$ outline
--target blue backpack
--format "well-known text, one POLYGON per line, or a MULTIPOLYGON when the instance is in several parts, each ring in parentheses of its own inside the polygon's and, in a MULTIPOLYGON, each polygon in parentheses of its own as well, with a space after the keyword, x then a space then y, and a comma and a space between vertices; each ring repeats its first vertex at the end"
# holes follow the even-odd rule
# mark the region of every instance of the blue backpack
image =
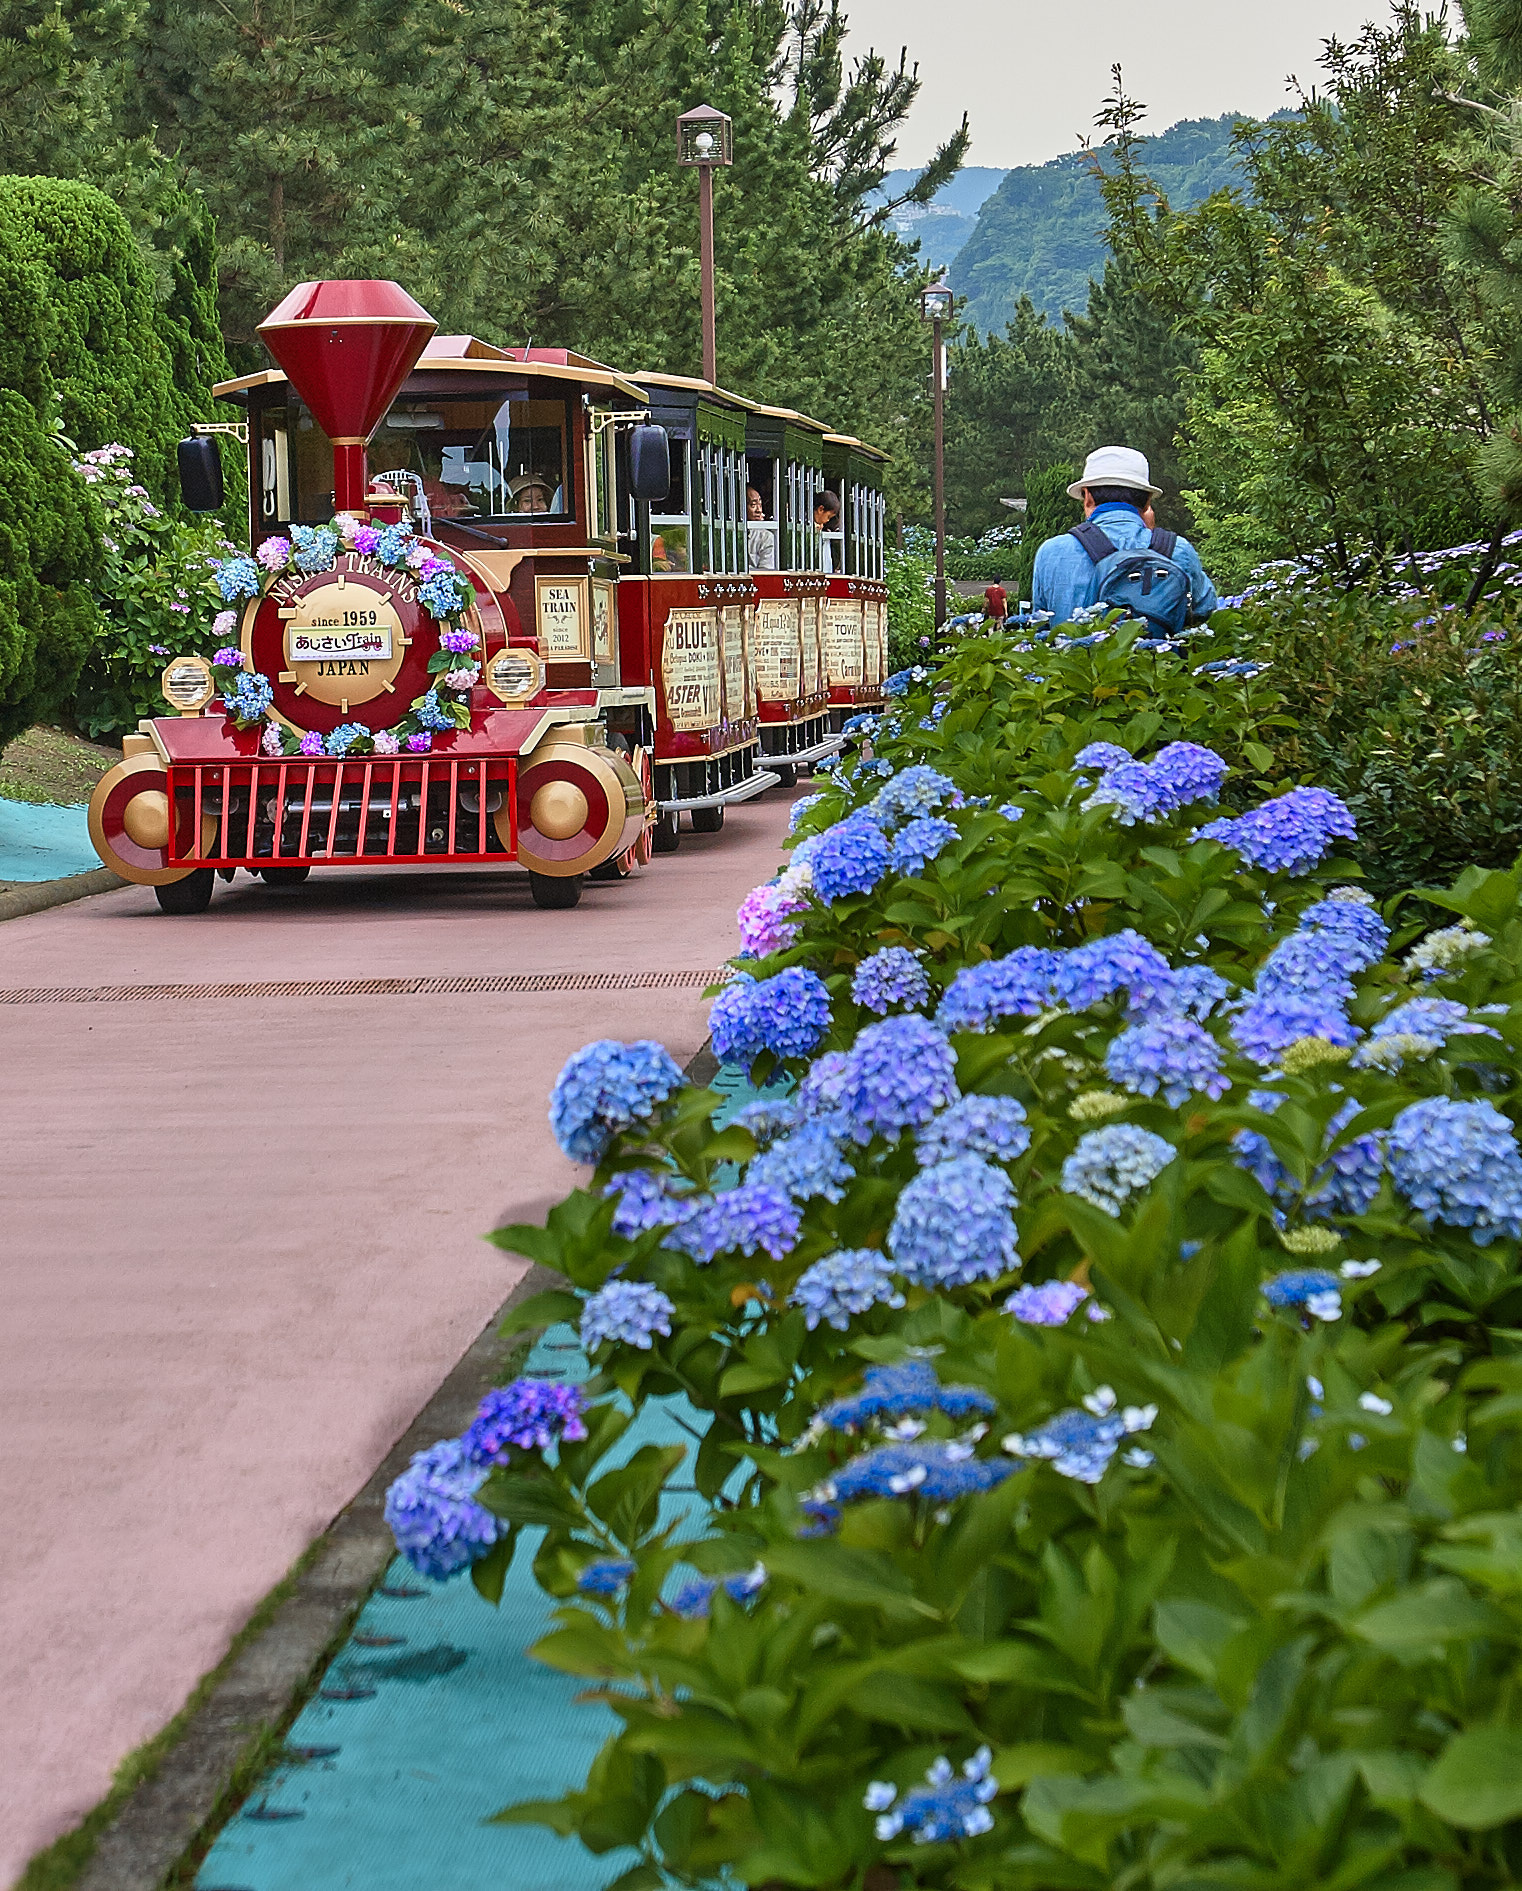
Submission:
POLYGON ((1173 557, 1178 535, 1162 528, 1151 531, 1148 547, 1123 550, 1117 548, 1098 525, 1088 520, 1071 531, 1097 569, 1096 605, 1118 608, 1145 624, 1144 638, 1152 641, 1179 635, 1186 626, 1190 602, 1190 576, 1173 557))

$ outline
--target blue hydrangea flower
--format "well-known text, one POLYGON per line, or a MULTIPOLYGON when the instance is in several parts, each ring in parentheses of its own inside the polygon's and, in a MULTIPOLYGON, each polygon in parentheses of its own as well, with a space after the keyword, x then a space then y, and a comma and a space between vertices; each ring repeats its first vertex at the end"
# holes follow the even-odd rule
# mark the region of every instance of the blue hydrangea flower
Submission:
POLYGON ((443 621, 458 616, 470 602, 468 585, 452 571, 436 573, 419 586, 418 596, 423 607, 437 620, 443 621))
POLYGON ((706 1619, 709 1615, 713 1598, 720 1588, 735 1602, 742 1603, 751 1600, 765 1584, 768 1575, 763 1564, 757 1563, 751 1570, 722 1577, 700 1577, 683 1584, 672 1599, 669 1606, 674 1614, 686 1620, 706 1619))
POLYGON ((694 1204, 690 1197, 673 1193, 679 1179, 670 1171, 640 1169, 621 1173, 605 1186, 604 1196, 617 1200, 611 1230, 625 1239, 633 1239, 652 1228, 676 1225, 692 1213, 694 1204))
POLYGON ((1147 1002, 1130 1006, 1130 1013, 1140 1017, 1154 1017, 1167 1014, 1204 1020, 1227 998, 1232 989, 1227 980, 1210 968, 1202 965, 1187 965, 1171 972, 1167 981, 1147 1002))
POLYGON ((855 1432, 875 1422, 935 1411, 956 1419, 989 1415, 996 1409, 996 1401, 980 1388, 971 1385, 943 1384, 928 1360, 912 1359, 889 1366, 868 1367, 860 1392, 831 1402, 820 1409, 816 1421, 828 1428, 855 1432))
POLYGON ((443 731, 454 730, 457 726, 452 711, 441 702, 436 687, 430 689, 416 701, 412 710, 421 728, 430 731, 443 731))
POLYGON ((823 793, 817 792, 806 796, 793 803, 790 812, 788 830, 789 834, 795 833, 811 809, 826 799, 823 793))
POLYGON ((301 571, 311 573, 329 569, 334 565, 338 548, 338 534, 331 527, 297 525, 292 528, 290 535, 295 563, 301 571))
POLYGON ((488 1468, 470 1460, 461 1439, 448 1439, 412 1456, 409 1466, 389 1487, 383 1511, 399 1550, 419 1573, 435 1581, 447 1580, 487 1554, 507 1527, 474 1498, 488 1475, 488 1468))
POLYGON ((232 686, 222 698, 224 709, 236 721, 250 724, 262 721, 271 709, 273 702, 273 689, 268 679, 260 673, 240 672, 235 678, 232 686))
POLYGON ((735 979, 721 991, 711 1007, 710 1024, 714 1052, 721 1062, 749 1065, 765 1050, 780 1058, 805 1056, 831 1028, 829 993, 822 980, 812 971, 794 965, 764 980, 735 979))
POLYGON ((899 1309, 905 1305, 904 1295, 896 1290, 889 1259, 877 1249, 847 1249, 828 1255, 804 1271, 789 1297, 790 1303, 805 1309, 807 1327, 811 1332, 823 1322, 840 1332, 848 1329, 851 1317, 866 1312, 876 1304, 899 1309))
POLYGON ((1185 741, 1176 741, 1159 750, 1150 765, 1155 776, 1162 785, 1164 811, 1170 811, 1200 800, 1215 801, 1229 769, 1224 759, 1209 747, 1185 741))
MULTIPOLYGON (((1312 1174, 1301 1207, 1308 1218, 1319 1219, 1335 1214, 1356 1215, 1366 1213, 1378 1194, 1384 1166, 1383 1142, 1378 1134, 1358 1137, 1329 1155, 1312 1174)), ((1293 1203, 1300 1190, 1264 1135, 1251 1129, 1240 1129, 1231 1138, 1237 1165, 1253 1175, 1268 1194, 1285 1207, 1293 1203)), ((1329 1121, 1325 1138, 1328 1145, 1336 1139, 1360 1109, 1357 1100, 1349 1098, 1329 1121)), ((1271 1114, 1284 1099, 1276 1092, 1254 1092, 1248 1099, 1271 1114)))
POLYGON ((414 541, 414 536, 410 528, 397 522, 384 527, 379 534, 373 555, 380 563, 393 566, 403 563, 414 541))
POLYGON ((1335 998, 1324 993, 1306 994, 1283 990, 1250 1000, 1232 1020, 1229 1033, 1243 1053, 1263 1064, 1274 1064, 1281 1052, 1301 1037, 1322 1036, 1334 1045, 1351 1046, 1358 1041, 1358 1033, 1335 998))
POLYGON ((1328 1322, 1340 1319, 1342 1311, 1340 1284, 1336 1275, 1320 1269, 1282 1271, 1263 1284, 1263 1293, 1270 1306, 1281 1309, 1302 1309, 1309 1317, 1328 1322))
POLYGON ((889 697, 903 697, 907 695, 911 686, 929 679, 929 671, 922 666, 916 665, 910 668, 891 674, 884 682, 884 693, 889 697))
POLYGON ((936 1023, 947 1032, 989 1032, 1007 1017, 1035 1017, 1053 1004, 1053 981, 1064 954, 1036 947, 1020 947, 1002 959, 990 961, 959 971, 946 991, 936 1015, 936 1023))
POLYGON ((889 867, 888 844, 880 826, 860 812, 837 823, 818 836, 809 856, 814 893, 827 904, 854 894, 869 894, 883 878, 889 867))
POLYGON ((894 1141, 903 1130, 919 1128, 959 1094, 955 1081, 955 1056, 945 1035, 920 1016, 908 1013, 867 1027, 859 1034, 840 1071, 838 1102, 855 1140, 865 1143, 878 1133, 894 1141))
POLYGON ((1222 1051, 1214 1038, 1192 1019, 1164 1014, 1131 1027, 1112 1040, 1105 1053, 1105 1067, 1110 1079, 1132 1093, 1152 1097, 1160 1090, 1169 1106, 1177 1108, 1191 1095, 1202 1093, 1217 1100, 1230 1085, 1222 1067, 1222 1051))
POLYGON ((847 1462, 818 1493, 832 1503, 867 1497, 917 1496, 939 1504, 992 1489, 1010 1475, 1013 1467, 996 1459, 977 1459, 971 1445, 925 1439, 879 1445, 847 1462))
POLYGON ((815 1059, 799 1086, 797 1094, 798 1117, 834 1115, 841 1107, 849 1064, 848 1056, 842 1052, 825 1052, 815 1059))
POLYGON ((1522 1239, 1522 1160, 1511 1121, 1486 1101, 1429 1097, 1402 1110, 1388 1134, 1388 1162, 1397 1189, 1427 1221, 1469 1228, 1477 1245, 1488 1246, 1498 1235, 1522 1239))
POLYGON ((970 1154, 938 1164, 919 1173, 900 1194, 887 1241, 899 1271, 915 1285, 952 1288, 997 1278, 1019 1264, 1013 1215, 1018 1200, 1007 1174, 970 1154))
POLYGON ((1261 966, 1254 982, 1255 995, 1270 997, 1288 993, 1303 996, 1325 996, 1343 1003, 1353 995, 1355 974, 1369 963, 1365 947, 1353 933, 1333 928, 1316 928, 1296 932, 1276 946, 1261 966))
POLYGON ((1160 993, 1167 990, 1172 973, 1161 953, 1131 928, 1090 941, 1059 956, 1051 984, 1055 1001, 1075 1011, 1087 1009, 1122 991, 1134 1008, 1149 1007, 1160 993))
POLYGON ((887 832, 902 824, 933 813, 944 804, 955 804, 957 797, 956 785, 949 777, 926 765, 911 765, 892 778, 874 797, 869 810, 873 819, 887 832))
POLYGON ((1337 838, 1353 838, 1356 831, 1352 813, 1336 795, 1318 787, 1297 787, 1241 816, 1218 820, 1197 831, 1194 839, 1214 839, 1237 850, 1250 864, 1271 871, 1303 875, 1319 863, 1337 838))
POLYGON ((923 816, 909 822, 892 840, 889 846, 889 863, 894 872, 906 876, 916 876, 951 843, 959 838, 958 830, 952 822, 940 817, 923 816))
POLYGON ((919 1133, 915 1157, 922 1168, 967 1153, 1002 1162, 1012 1161, 1028 1150, 1031 1140, 1026 1111, 1017 1099, 1003 1096, 968 1095, 961 1098, 936 1117, 919 1133))
POLYGON ((855 1173, 827 1119, 811 1119, 752 1159, 745 1172, 748 1182, 769 1184, 798 1202, 816 1198, 838 1203, 855 1173))
POLYGON ((1021 1323, 1040 1326, 1056 1326, 1065 1324, 1079 1305, 1088 1298, 1089 1290, 1079 1283, 1069 1280, 1054 1280, 1036 1285, 1022 1285, 1004 1304, 1004 1310, 1021 1323))
POLYGON ((656 1108, 683 1085, 683 1073, 662 1044, 650 1039, 625 1044, 615 1040, 597 1040, 572 1055, 557 1078, 550 1100, 550 1123, 558 1145, 573 1160, 595 1164, 607 1150, 613 1135, 651 1118, 656 1108))
POLYGON ((327 754, 336 757, 343 757, 357 742, 370 740, 373 733, 368 726, 358 722, 340 724, 324 738, 324 749, 327 754))
POLYGON ((1311 905, 1300 917, 1300 931, 1326 930, 1335 934, 1357 948, 1357 959, 1350 951, 1348 961, 1352 969, 1361 970, 1376 964, 1383 956, 1389 944, 1389 929, 1374 906, 1351 898, 1334 896, 1311 905))
POLYGON ((1425 1057, 1443 1048, 1451 1036, 1497 1035, 1492 1028, 1473 1021, 1463 1003, 1439 998, 1417 998, 1397 1006, 1371 1028, 1368 1039, 1350 1061, 1356 1066, 1375 1064, 1399 1069, 1406 1053, 1425 1057), (1375 1047, 1386 1045, 1385 1052, 1375 1047))
POLYGON ((588 1298, 583 1307, 579 1332, 583 1349, 590 1355, 602 1342, 610 1340, 642 1350, 651 1350, 655 1333, 670 1337, 674 1305, 668 1296, 649 1283, 635 1280, 614 1279, 588 1298))
POLYGON ((949 1760, 940 1757, 927 1771, 927 1786, 913 1788, 899 1801, 897 1788, 885 1782, 871 1782, 863 1801, 865 1808, 879 1814, 874 1827, 878 1841, 888 1843, 906 1831, 920 1844, 975 1837, 992 1830, 994 1821, 987 1808, 998 1792, 998 1783, 991 1775, 991 1750, 984 1745, 964 1766, 960 1779, 953 1774, 949 1760))
POLYGON ((611 1598, 618 1595, 635 1573, 636 1565, 627 1558, 601 1558, 588 1563, 577 1576, 577 1588, 583 1593, 600 1598, 611 1598))
POLYGON ((1101 1480, 1123 1437, 1148 1429, 1156 1416, 1155 1406, 1117 1409, 1113 1392, 1107 1386, 1084 1401, 1084 1407, 1062 1411, 1028 1434, 1012 1434, 1003 1440, 1004 1449, 1017 1458, 1050 1462, 1057 1474, 1091 1486, 1101 1480))
POLYGON ((851 996, 857 1004, 881 1016, 897 1005, 920 1011, 928 1001, 930 993, 929 976, 919 958, 906 947, 889 947, 872 954, 858 965, 852 981, 851 996))
POLYGON ((247 556, 240 556, 221 563, 215 570, 215 582, 220 595, 224 601, 230 604, 259 596, 262 588, 262 573, 253 559, 247 556))
POLYGON ((787 1194, 771 1185, 746 1181, 703 1202, 667 1239, 664 1246, 684 1252, 700 1263, 709 1263, 720 1254, 738 1251, 749 1257, 761 1249, 774 1259, 782 1259, 796 1244, 800 1229, 800 1211, 787 1194))
POLYGON ((506 1387, 493 1388, 483 1397, 476 1416, 460 1442, 473 1463, 491 1465, 505 1462, 510 1448, 543 1451, 562 1438, 571 1443, 585 1439, 585 1396, 580 1388, 545 1379, 521 1376, 506 1387))
POLYGON ((1115 1124, 1084 1134, 1064 1162, 1059 1183, 1063 1192, 1082 1198, 1117 1219, 1129 1198, 1149 1186, 1176 1155, 1175 1147, 1161 1137, 1134 1125, 1115 1124))
POLYGON ((1074 758, 1073 765, 1074 772, 1108 771, 1133 761, 1131 752, 1116 744, 1105 742, 1094 742, 1081 749, 1074 758))

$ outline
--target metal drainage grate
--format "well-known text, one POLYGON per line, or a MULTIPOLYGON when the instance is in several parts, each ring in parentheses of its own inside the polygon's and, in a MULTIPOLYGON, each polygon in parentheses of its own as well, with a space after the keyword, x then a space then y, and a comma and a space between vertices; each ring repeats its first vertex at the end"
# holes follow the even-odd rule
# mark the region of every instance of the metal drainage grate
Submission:
POLYGON ((721 970, 680 970, 620 973, 551 973, 466 977, 431 977, 290 981, 272 981, 51 988, 0 988, 0 1004, 176 1002, 210 999, 452 995, 500 993, 521 994, 590 991, 611 991, 706 987, 724 976, 721 970))

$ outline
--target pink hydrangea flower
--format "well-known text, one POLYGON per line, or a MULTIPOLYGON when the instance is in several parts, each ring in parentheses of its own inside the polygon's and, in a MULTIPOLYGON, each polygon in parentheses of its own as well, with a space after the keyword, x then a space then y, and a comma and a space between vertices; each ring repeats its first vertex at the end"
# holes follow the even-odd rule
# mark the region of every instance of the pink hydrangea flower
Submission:
POLYGON ((212 626, 213 636, 220 642, 226 642, 236 634, 237 624, 237 614, 230 610, 224 610, 215 615, 212 626))
POLYGON ((414 544, 409 547, 406 556, 406 563, 409 569, 415 572, 420 572, 423 566, 431 560, 433 555, 422 544, 414 544))
POLYGON ((262 542, 255 554, 258 563, 265 569, 272 572, 283 570, 290 561, 291 544, 288 538, 274 535, 262 542))
POLYGON ((302 736, 300 744, 300 752, 305 756, 321 756, 324 752, 323 737, 318 731, 309 731, 302 736))
POLYGON ((443 675, 442 686, 453 691, 465 691, 471 689, 477 681, 479 672, 474 667, 451 670, 443 675))
POLYGON ((279 757, 283 748, 281 725, 271 722, 266 724, 260 743, 261 752, 266 756, 279 757))
POLYGON ((742 949, 755 956, 762 957, 789 946, 797 936, 798 926, 787 921, 787 914, 805 911, 806 902, 790 896, 773 883, 754 888, 746 897, 737 913, 742 949))
POLYGON ((397 755, 400 750, 400 744, 395 734, 387 730, 376 732, 373 740, 374 752, 379 755, 397 755))

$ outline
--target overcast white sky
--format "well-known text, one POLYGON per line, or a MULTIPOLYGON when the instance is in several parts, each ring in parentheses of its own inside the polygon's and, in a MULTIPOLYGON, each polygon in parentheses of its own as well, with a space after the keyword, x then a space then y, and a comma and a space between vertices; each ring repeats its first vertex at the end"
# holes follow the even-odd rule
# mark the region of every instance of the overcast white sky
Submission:
POLYGON ((896 162, 922 164, 967 110, 974 136, 969 163, 1004 167, 1042 161, 1077 146, 1110 89, 1109 67, 1122 64, 1129 92, 1150 107, 1146 127, 1158 132, 1183 117, 1215 116, 1230 111, 1262 116, 1286 104, 1285 75, 1312 81, 1321 43, 1327 36, 1351 37, 1366 19, 1388 17, 1383 0, 1108 0, 846 0, 855 52, 872 44, 895 59, 902 44, 919 65, 923 85, 896 162))

